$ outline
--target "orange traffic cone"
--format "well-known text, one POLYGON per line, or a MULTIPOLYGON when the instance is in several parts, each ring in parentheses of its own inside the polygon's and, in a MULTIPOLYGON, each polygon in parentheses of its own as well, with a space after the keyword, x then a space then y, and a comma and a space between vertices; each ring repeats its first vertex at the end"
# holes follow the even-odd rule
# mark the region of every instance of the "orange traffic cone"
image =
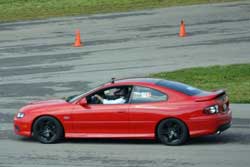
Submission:
POLYGON ((75 35, 75 42, 73 46, 76 47, 82 47, 83 46, 81 42, 80 35, 80 31, 81 30, 77 29, 75 35))
POLYGON ((179 37, 185 37, 187 35, 185 29, 185 27, 184 20, 181 20, 180 30, 179 35, 179 37))

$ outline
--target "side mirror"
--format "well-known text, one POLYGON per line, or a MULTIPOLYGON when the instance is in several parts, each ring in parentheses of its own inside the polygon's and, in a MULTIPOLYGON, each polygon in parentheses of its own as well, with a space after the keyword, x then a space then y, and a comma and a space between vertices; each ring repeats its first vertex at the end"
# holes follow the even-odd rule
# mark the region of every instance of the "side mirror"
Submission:
POLYGON ((86 106, 87 105, 87 101, 85 97, 83 98, 79 101, 80 106, 81 105, 82 106, 86 106))

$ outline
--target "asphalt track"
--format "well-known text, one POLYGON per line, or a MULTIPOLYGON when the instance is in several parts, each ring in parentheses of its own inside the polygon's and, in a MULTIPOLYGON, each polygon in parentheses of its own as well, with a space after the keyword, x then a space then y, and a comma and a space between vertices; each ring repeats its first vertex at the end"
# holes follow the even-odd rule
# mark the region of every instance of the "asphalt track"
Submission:
POLYGON ((23 105, 32 100, 41 100, 51 98, 59 98, 77 93, 83 92, 115 77, 119 78, 135 76, 146 76, 151 72, 167 71, 196 66, 204 66, 217 64, 250 63, 250 1, 241 2, 190 6, 186 7, 175 7, 164 9, 148 10, 136 12, 121 13, 75 17, 56 18, 45 20, 25 21, 10 23, 0 23, 0 166, 6 167, 11 166, 119 166, 137 167, 153 166, 249 166, 250 142, 250 105, 232 105, 234 116, 232 128, 219 136, 211 136, 190 140, 186 146, 174 147, 163 146, 155 141, 127 140, 67 140, 62 143, 53 145, 42 145, 32 140, 18 137, 13 134, 11 122, 14 113, 23 105), (85 46, 79 49, 71 46, 74 41, 74 32, 78 27, 81 31, 81 36, 85 46), (188 36, 184 38, 178 38, 179 24, 181 19, 185 20, 188 36))

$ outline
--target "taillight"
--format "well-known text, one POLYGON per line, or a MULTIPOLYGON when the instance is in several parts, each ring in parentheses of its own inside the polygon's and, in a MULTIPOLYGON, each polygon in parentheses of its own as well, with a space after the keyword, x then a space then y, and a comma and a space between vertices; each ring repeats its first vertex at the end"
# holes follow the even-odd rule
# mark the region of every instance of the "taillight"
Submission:
POLYGON ((213 106, 206 107, 204 110, 205 113, 208 114, 215 114, 219 112, 219 106, 217 105, 211 105, 213 106))

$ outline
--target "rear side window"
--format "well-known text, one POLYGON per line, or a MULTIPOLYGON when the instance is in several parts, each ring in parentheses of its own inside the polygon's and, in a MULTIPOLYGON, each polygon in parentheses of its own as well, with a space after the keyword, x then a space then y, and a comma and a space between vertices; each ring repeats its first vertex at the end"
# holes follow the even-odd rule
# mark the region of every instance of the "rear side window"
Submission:
POLYGON ((172 89, 179 92, 183 93, 190 96, 196 95, 202 93, 203 91, 197 88, 181 83, 172 81, 164 80, 162 80, 158 82, 155 84, 161 86, 171 89, 172 89))
POLYGON ((154 102, 158 102, 167 100, 167 95, 161 92, 154 89, 152 89, 147 87, 135 86, 132 93, 131 99, 131 103, 139 103, 154 102))

